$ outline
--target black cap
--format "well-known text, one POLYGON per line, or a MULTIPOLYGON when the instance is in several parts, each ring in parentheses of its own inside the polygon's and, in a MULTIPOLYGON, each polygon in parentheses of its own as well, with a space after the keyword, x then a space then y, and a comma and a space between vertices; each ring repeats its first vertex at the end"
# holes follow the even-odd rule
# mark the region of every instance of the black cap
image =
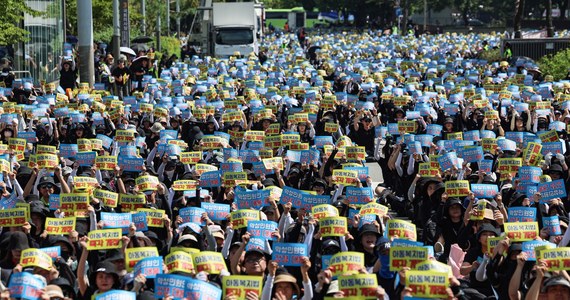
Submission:
POLYGON ((11 233, 9 245, 10 250, 24 250, 30 248, 28 241, 27 235, 25 233, 18 231, 11 233))
POLYGON ((477 233, 477 239, 479 239, 481 234, 484 232, 491 232, 495 234, 495 236, 499 236, 499 233, 496 227, 491 224, 487 223, 483 223, 480 227, 477 233))
POLYGON ((341 248, 339 242, 333 239, 328 239, 324 241, 323 241, 322 245, 322 249, 325 249, 331 247, 335 247, 339 249, 341 248))
POLYGON ((380 233, 378 231, 376 226, 372 224, 366 224, 362 226, 359 231, 359 238, 361 238, 364 234, 369 233, 373 233, 379 237, 380 237, 380 233))

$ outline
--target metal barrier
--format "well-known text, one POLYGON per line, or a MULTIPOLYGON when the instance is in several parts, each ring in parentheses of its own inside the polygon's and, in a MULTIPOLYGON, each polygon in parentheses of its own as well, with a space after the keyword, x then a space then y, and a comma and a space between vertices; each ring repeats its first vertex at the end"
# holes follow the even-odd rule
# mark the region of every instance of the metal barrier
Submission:
POLYGON ((503 40, 501 47, 501 53, 504 53, 504 46, 507 42, 510 44, 513 56, 514 57, 520 56, 524 56, 537 60, 544 56, 557 53, 559 51, 566 49, 570 47, 570 39, 566 38, 541 38, 539 39, 509 39, 503 40))

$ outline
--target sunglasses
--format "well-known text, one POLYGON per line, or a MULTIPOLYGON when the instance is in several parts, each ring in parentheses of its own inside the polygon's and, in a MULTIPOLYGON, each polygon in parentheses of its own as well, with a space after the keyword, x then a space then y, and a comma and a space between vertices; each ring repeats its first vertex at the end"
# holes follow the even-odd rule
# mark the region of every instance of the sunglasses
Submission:
POLYGON ((39 188, 42 189, 49 189, 54 188, 54 186, 50 184, 43 184, 45 185, 40 185, 39 188))

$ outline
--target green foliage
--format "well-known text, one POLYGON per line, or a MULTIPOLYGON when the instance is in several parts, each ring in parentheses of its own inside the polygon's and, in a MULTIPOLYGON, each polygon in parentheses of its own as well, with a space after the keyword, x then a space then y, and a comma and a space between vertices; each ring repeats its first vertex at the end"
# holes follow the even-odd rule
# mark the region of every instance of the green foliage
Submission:
POLYGON ((3 7, 3 11, 0 15, 0 45, 9 45, 28 40, 29 31, 19 28, 19 25, 23 18, 24 14, 28 14, 34 16, 40 16, 42 13, 32 9, 21 0, 0 0, 0 7, 3 7))
POLYGON ((179 58, 180 56, 180 50, 181 46, 180 42, 177 38, 173 37, 169 37, 163 36, 161 38, 161 47, 160 52, 163 53, 167 54, 169 56, 173 54, 176 54, 179 58))
POLYGON ((560 51, 553 55, 549 55, 542 58, 538 61, 539 69, 546 75, 552 75, 554 78, 554 80, 560 80, 565 78, 567 74, 568 68, 568 63, 570 60, 570 49, 567 49, 560 51))
POLYGON ((494 62, 498 62, 502 60, 502 57, 500 49, 489 49, 491 50, 483 51, 480 55, 481 59, 487 60, 490 63, 494 62))

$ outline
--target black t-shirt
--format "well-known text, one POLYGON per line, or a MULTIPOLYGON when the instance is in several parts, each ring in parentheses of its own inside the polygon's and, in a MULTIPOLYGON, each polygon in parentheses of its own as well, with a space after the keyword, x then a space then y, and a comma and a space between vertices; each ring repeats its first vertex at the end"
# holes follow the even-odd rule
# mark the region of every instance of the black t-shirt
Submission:
POLYGON ((375 130, 373 126, 369 130, 365 130, 363 126, 361 125, 360 125, 357 131, 352 131, 350 135, 351 140, 360 146, 364 146, 365 147, 367 152, 374 151, 374 146, 375 130))
MULTIPOLYGON (((116 67, 112 70, 112 76, 119 77, 127 75, 131 76, 131 72, 129 68, 127 67, 122 68, 116 67)), ((127 83, 125 82, 120 82, 116 81, 117 84, 120 85, 124 85, 127 83)))

